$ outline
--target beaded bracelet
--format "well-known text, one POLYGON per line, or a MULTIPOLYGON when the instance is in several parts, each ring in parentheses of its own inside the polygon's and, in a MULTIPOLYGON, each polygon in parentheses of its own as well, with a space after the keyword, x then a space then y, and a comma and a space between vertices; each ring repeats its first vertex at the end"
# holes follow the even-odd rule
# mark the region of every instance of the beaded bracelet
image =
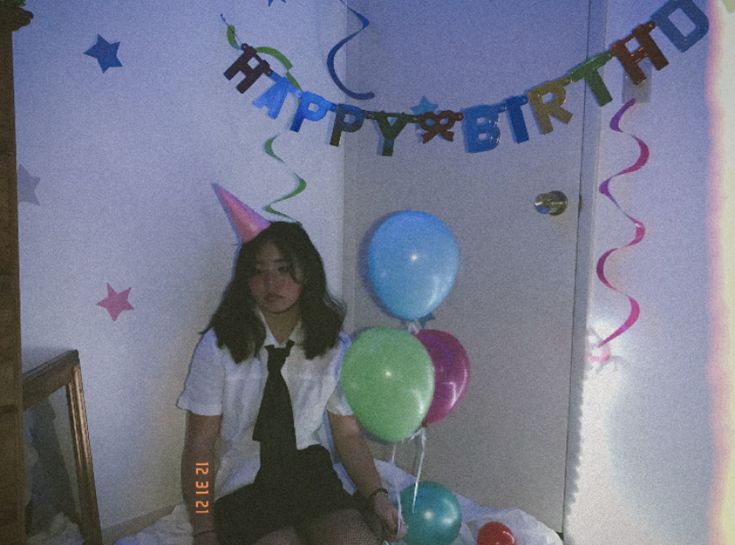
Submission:
POLYGON ((380 487, 373 491, 366 499, 366 501, 370 502, 377 494, 382 493, 389 495, 389 494, 388 490, 382 487, 380 487))

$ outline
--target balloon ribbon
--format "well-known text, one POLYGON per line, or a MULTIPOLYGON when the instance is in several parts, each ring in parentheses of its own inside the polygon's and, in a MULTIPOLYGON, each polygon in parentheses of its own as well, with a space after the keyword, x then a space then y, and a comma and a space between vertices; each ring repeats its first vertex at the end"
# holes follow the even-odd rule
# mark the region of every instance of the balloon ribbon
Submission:
POLYGON ((634 135, 620 129, 620 121, 622 117, 635 103, 635 98, 631 98, 613 117, 610 123, 610 129, 631 136, 638 144, 640 153, 635 162, 601 183, 598 191, 606 196, 635 226, 635 235, 629 243, 622 247, 609 249, 598 259, 596 268, 597 276, 605 286, 625 296, 629 300, 630 310, 627 319, 612 333, 598 343, 597 347, 603 346, 629 329, 638 319, 640 315, 640 306, 636 299, 616 288, 608 279, 605 273, 605 265, 608 258, 614 253, 621 249, 631 247, 641 242, 645 234, 645 227, 643 223, 623 210, 610 191, 610 182, 616 177, 639 170, 646 164, 649 158, 649 148, 643 140, 634 135))
POLYGON ((400 516, 402 512, 401 498, 400 491, 398 489, 395 481, 396 477, 396 471, 397 467, 396 462, 397 447, 397 443, 393 443, 391 457, 389 462, 392 468, 393 468, 391 480, 391 486, 392 490, 397 502, 397 509, 400 516))
POLYGON ((424 461, 426 448, 426 436, 425 427, 422 426, 419 431, 418 434, 420 441, 420 457, 414 487, 412 502, 412 506, 411 513, 415 512, 415 508, 419 484, 423 468, 424 461))

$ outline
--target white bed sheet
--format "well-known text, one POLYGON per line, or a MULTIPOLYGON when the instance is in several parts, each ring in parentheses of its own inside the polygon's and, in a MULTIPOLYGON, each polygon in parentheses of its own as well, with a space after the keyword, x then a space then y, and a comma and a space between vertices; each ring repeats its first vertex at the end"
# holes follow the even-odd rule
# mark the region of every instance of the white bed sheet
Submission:
POLYGON ((26 542, 27 545, 84 545, 84 540, 77 525, 73 522, 63 513, 57 513, 48 527, 44 530, 27 537, 26 542))
MULTIPOLYGON (((499 510, 480 505, 465 497, 455 494, 462 510, 462 525, 459 535, 452 545, 475 545, 478 531, 486 522, 497 521, 509 527, 516 538, 516 545, 563 545, 558 535, 545 525, 530 515, 519 509, 507 509, 499 510)), ((119 539, 114 545, 192 545, 191 529, 184 503, 175 506, 172 512, 136 534, 119 539)), ((376 465, 385 483, 395 490, 399 491, 415 483, 414 476, 385 461, 376 460, 376 465)), ((354 490, 352 484, 339 463, 336 468, 348 491, 354 490)))

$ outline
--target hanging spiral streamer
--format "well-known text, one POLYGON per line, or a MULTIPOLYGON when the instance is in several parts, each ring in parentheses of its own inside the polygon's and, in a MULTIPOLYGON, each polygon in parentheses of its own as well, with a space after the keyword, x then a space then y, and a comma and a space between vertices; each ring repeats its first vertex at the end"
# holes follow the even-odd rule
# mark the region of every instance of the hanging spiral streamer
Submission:
POLYGON ((345 94, 354 99, 359 100, 366 100, 374 98, 375 94, 372 92, 359 93, 351 90, 346 87, 337 76, 334 65, 335 57, 340 48, 362 31, 370 24, 367 18, 350 7, 342 0, 343 5, 359 19, 362 25, 360 29, 351 34, 337 43, 330 51, 327 58, 327 66, 330 74, 334 82, 345 94))
MULTIPOLYGON (((303 192, 307 186, 307 182, 295 172, 291 171, 292 176, 296 179, 296 187, 290 192, 280 197, 266 205, 263 209, 268 212, 279 216, 285 219, 295 221, 292 217, 273 208, 274 205, 292 198, 303 192)), ((293 86, 300 91, 301 87, 296 79, 290 72, 293 67, 292 62, 281 52, 275 48, 264 46, 254 48, 259 54, 271 56, 283 65, 286 70, 286 77, 293 86)), ((227 28, 226 34, 228 43, 235 49, 240 50, 242 42, 237 35, 235 26, 228 23, 224 16, 220 14, 221 19, 227 28)), ((263 149, 266 154, 273 159, 287 166, 284 160, 273 151, 273 144, 280 134, 276 134, 265 141, 263 145, 263 149)))
MULTIPOLYGON (((282 217, 289 220, 294 220, 286 214, 274 209, 273 205, 292 198, 303 192, 307 186, 307 182, 293 171, 292 174, 296 179, 297 183, 295 189, 283 196, 273 201, 264 207, 264 210, 271 213, 282 217)), ((275 135, 267 140, 264 144, 263 148, 267 155, 279 162, 285 164, 285 163, 273 150, 273 143, 279 135, 275 135)))
POLYGON ((628 299, 630 306, 630 311, 626 321, 611 334, 599 342, 597 346, 601 347, 625 332, 637 321, 640 315, 640 305, 636 299, 616 288, 608 279, 605 273, 605 265, 608 258, 614 253, 624 248, 628 248, 640 243, 645 234, 645 227, 643 223, 623 210, 610 191, 610 182, 615 178, 622 175, 637 171, 647 163, 650 154, 649 149, 645 142, 636 136, 626 132, 620 129, 620 121, 622 117, 635 103, 635 98, 631 98, 613 117, 610 123, 610 129, 631 136, 638 144, 640 153, 635 162, 604 181, 600 184, 599 191, 609 199, 635 226, 635 234, 632 240, 625 246, 608 250, 598 259, 596 268, 597 276, 605 286, 623 295, 628 299))

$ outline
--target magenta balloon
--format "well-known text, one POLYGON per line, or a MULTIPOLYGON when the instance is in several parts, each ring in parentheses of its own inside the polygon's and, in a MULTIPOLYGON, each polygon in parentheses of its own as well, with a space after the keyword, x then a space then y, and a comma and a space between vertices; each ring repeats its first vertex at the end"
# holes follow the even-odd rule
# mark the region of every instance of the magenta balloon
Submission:
POLYGON ((425 329, 418 332, 416 336, 428 351, 434 367, 435 381, 435 387, 432 403, 423 423, 425 425, 442 420, 450 413, 461 399, 466 391, 470 375, 470 369, 469 359, 466 351, 459 341, 449 333, 438 330, 425 329))

